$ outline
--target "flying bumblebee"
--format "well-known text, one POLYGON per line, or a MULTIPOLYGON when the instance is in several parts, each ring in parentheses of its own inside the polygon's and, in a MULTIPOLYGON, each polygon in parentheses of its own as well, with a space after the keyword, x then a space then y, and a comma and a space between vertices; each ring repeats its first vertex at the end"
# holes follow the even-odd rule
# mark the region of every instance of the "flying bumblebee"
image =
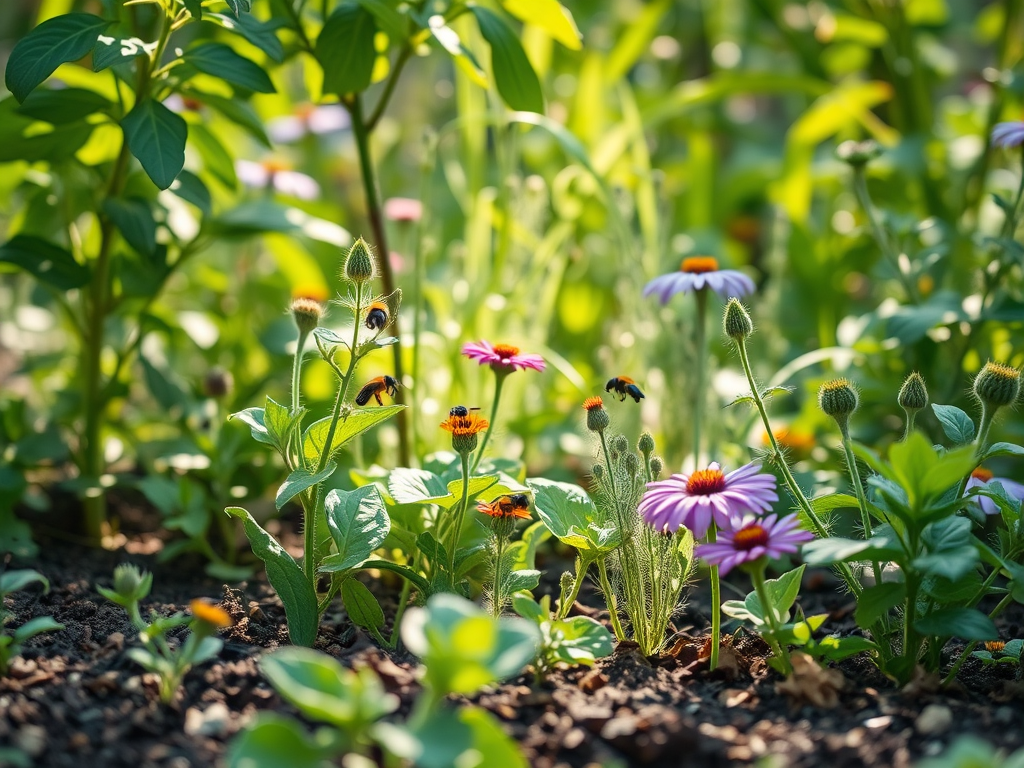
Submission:
POLYGON ((449 415, 452 417, 465 417, 469 415, 469 411, 477 411, 481 409, 478 407, 471 407, 467 408, 466 406, 458 405, 450 408, 449 415))
POLYGON ((527 519, 531 517, 529 510, 529 498, 524 494, 501 495, 490 502, 478 502, 477 510, 493 517, 511 517, 527 519))
POLYGON ((360 406, 365 406, 372 397, 377 401, 378 405, 383 405, 380 394, 385 393, 395 398, 399 385, 396 379, 390 376, 385 375, 371 379, 360 389, 355 399, 356 404, 360 406))
POLYGON ((375 301, 369 306, 365 320, 365 326, 370 330, 382 330, 390 321, 390 317, 389 308, 387 304, 381 301, 375 301))
POLYGON ((620 402, 625 400, 627 396, 632 397, 638 404, 645 396, 643 393, 631 378, 621 376, 610 379, 607 383, 605 392, 609 392, 613 391, 620 395, 620 402))

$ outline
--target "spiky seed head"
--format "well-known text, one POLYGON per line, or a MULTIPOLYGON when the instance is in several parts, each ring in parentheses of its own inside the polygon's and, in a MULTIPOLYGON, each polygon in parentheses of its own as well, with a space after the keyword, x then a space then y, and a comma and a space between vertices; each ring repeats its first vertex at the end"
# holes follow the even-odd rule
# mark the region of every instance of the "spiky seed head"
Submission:
POLYGON ((747 338, 753 331, 753 324, 749 314, 740 301, 735 298, 729 298, 724 314, 723 325, 725 334, 737 342, 747 338))
POLYGON ((659 456, 655 456, 650 459, 650 466, 652 477, 656 480, 662 472, 664 467, 663 461, 659 456))
POLYGON ((638 441, 638 449, 646 458, 655 450, 655 443, 652 435, 648 432, 643 432, 638 441))
POLYGON ((360 237, 355 242, 347 255, 344 265, 344 277, 348 280, 357 284, 361 284, 375 277, 375 261, 369 245, 360 237))
POLYGON ((974 380, 974 393, 985 406, 993 408, 1003 407, 1013 404, 1020 394, 1021 384, 1020 380, 1021 374, 1020 370, 1007 365, 988 361, 974 380))
POLYGON ((319 301, 303 297, 293 299, 290 310, 296 325, 302 335, 308 334, 318 327, 325 313, 324 307, 319 301))
POLYGON ((587 429, 593 432, 601 433, 610 425, 610 417, 603 407, 603 400, 599 397, 591 397, 584 400, 583 407, 586 411, 586 425, 587 429))
POLYGON ((824 413, 836 419, 849 417, 856 409, 858 405, 858 396, 848 379, 840 378, 823 383, 819 391, 819 406, 824 413))
POLYGON ((898 394, 898 404, 905 410, 909 412, 916 412, 927 407, 929 400, 928 392, 924 380, 916 370, 907 377, 898 394))
POLYGON ((611 444, 611 450, 622 455, 629 450, 629 442, 625 435, 619 434, 614 437, 611 444))

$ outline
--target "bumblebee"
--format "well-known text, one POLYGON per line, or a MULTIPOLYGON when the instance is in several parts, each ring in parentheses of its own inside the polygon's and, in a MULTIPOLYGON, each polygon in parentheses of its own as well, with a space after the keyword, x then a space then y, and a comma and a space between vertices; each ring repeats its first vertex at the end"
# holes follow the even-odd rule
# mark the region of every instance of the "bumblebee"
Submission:
POLYGON ((631 378, 621 376, 610 379, 607 383, 605 391, 609 392, 613 391, 620 395, 620 402, 625 400, 627 395, 631 397, 638 403, 646 396, 643 393, 631 378))
POLYGON ((527 519, 531 517, 529 510, 529 498, 524 494, 501 495, 490 502, 480 502, 477 507, 478 511, 493 517, 510 517, 527 519))
POLYGON ((381 301, 375 301, 369 306, 365 320, 365 325, 367 329, 379 331, 387 326, 390 321, 390 315, 388 305, 381 301))
POLYGON ((480 410, 479 407, 473 407, 467 408, 466 406, 458 405, 451 408, 448 415, 452 417, 462 418, 468 416, 470 411, 476 411, 480 410))
POLYGON ((399 385, 396 379, 386 375, 370 379, 360 390, 356 396, 355 401, 358 406, 365 406, 373 396, 379 405, 383 405, 381 398, 381 393, 388 393, 393 399, 396 395, 399 385))

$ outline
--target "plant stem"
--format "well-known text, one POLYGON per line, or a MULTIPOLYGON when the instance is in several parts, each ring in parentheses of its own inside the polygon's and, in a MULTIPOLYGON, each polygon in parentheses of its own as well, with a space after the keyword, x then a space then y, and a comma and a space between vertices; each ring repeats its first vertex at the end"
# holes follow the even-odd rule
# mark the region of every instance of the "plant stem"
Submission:
POLYGON ((496 556, 494 568, 493 601, 492 599, 492 614, 495 619, 500 618, 503 602, 503 581, 504 577, 502 572, 503 558, 503 551, 505 547, 505 537, 498 534, 496 544, 496 556))
POLYGON ((462 494, 458 509, 453 519, 453 525, 448 543, 449 565, 448 569, 454 587, 456 549, 460 539, 463 522, 468 504, 470 471, 469 466, 469 453, 460 453, 463 483, 462 494))
MULTIPOLYGON (((845 453, 851 480, 860 509, 865 540, 870 539, 872 535, 871 518, 868 509, 859 471, 853 451, 852 444, 847 426, 841 425, 842 442, 845 453)), ((872 567, 876 586, 880 586, 882 582, 882 573, 881 564, 876 560, 872 560, 872 567)))
MULTIPOLYGON (((376 173, 369 147, 371 129, 364 120, 361 95, 357 94, 351 100, 346 102, 351 115, 353 134, 356 142, 363 181, 368 216, 379 255, 378 261, 384 293, 390 296, 395 290, 395 281, 391 264, 376 173)), ((399 435, 399 463, 404 466, 410 465, 410 455, 408 419, 404 409, 397 414, 397 423, 399 435)), ((403 367, 400 341, 392 345, 395 378, 400 384, 404 384, 403 367)), ((403 403, 403 396, 400 389, 395 399, 397 403, 403 403)))
POLYGON ((900 442, 905 442, 909 437, 914 428, 917 411, 918 410, 914 409, 905 411, 907 416, 905 424, 905 430, 900 442))
MULTIPOLYGON (((297 345, 293 361, 291 392, 291 415, 293 416, 299 412, 300 406, 300 394, 301 372, 304 348, 308 337, 308 333, 300 330, 298 334, 297 345)), ((304 466, 304 460, 301 442, 301 430, 295 430, 296 466, 304 466)))
POLYGON ((864 165, 853 167, 854 178, 853 183, 854 191, 867 217, 875 240, 883 254, 890 262, 896 273, 910 302, 917 303, 916 292, 907 275, 903 271, 899 262, 899 254, 884 231, 868 191, 864 165))
POLYGON ((581 589, 583 579, 589 567, 589 561, 584 562, 583 558, 577 557, 576 562, 576 571, 574 584, 571 592, 564 601, 559 604, 558 611, 556 617, 559 620, 564 619, 575 602, 581 589))
POLYGON ((788 652, 778 641, 779 629, 779 619, 767 593, 764 576, 765 564, 762 557, 762 562, 751 570, 751 577, 756 593, 764 611, 765 617, 770 627, 770 636, 766 638, 774 654, 782 662, 784 669, 784 674, 788 675, 793 671, 788 652))
POLYGON ((706 322, 708 290, 704 288, 696 291, 696 315, 695 338, 696 353, 695 374, 696 382, 694 396, 692 419, 694 445, 693 449, 694 459, 694 471, 702 466, 700 460, 702 418, 704 406, 707 401, 704 385, 707 353, 706 328, 706 322))
POLYGON ((599 434, 600 441, 605 459, 606 467, 606 474, 611 492, 612 502, 617 512, 617 504, 616 489, 614 479, 614 473, 604 429, 599 434))
MULTIPOLYGON (((943 687, 950 685, 955 679, 960 669, 966 660, 977 645, 979 641, 971 641, 958 658, 949 672, 942 682, 943 687)), ((1008 593, 1003 598, 997 605, 989 615, 990 619, 995 619, 1012 601, 1012 595, 1008 593)))
POLYGON ((919 639, 912 625, 916 622, 917 606, 917 599, 919 587, 919 580, 916 573, 906 573, 907 595, 904 619, 903 657, 911 660, 916 665, 919 654, 919 639))
MULTIPOLYGON (((721 632, 721 599, 719 569, 719 565, 710 565, 710 578, 712 610, 712 632, 709 670, 714 671, 718 667, 721 632)), ((712 522, 707 534, 707 544, 715 543, 717 536, 717 525, 712 522)))
POLYGON ((476 455, 472 466, 471 473, 475 472, 484 454, 493 430, 494 431, 503 384, 509 373, 495 371, 495 387, 493 400, 489 423, 476 455))
POLYGON ((625 640, 626 638, 619 619, 616 598, 607 575, 606 558, 602 557, 598 562, 598 566, 601 586, 605 595, 611 621, 616 638, 620 641, 625 640))

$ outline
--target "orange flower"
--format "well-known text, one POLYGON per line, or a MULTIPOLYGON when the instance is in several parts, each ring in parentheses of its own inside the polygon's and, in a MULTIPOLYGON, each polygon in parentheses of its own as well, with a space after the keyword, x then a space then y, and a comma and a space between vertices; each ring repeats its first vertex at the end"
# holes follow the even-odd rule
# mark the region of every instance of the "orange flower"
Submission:
POLYGON ((466 415, 455 415, 449 414, 448 418, 439 425, 442 429, 451 433, 454 437, 467 437, 477 435, 478 433, 487 429, 489 425, 488 420, 480 416, 473 411, 469 411, 466 415))
POLYGON ((230 627, 233 623, 231 618, 228 613, 218 606, 213 605, 201 599, 193 599, 190 604, 191 611, 194 617, 199 620, 218 628, 223 628, 230 627))

